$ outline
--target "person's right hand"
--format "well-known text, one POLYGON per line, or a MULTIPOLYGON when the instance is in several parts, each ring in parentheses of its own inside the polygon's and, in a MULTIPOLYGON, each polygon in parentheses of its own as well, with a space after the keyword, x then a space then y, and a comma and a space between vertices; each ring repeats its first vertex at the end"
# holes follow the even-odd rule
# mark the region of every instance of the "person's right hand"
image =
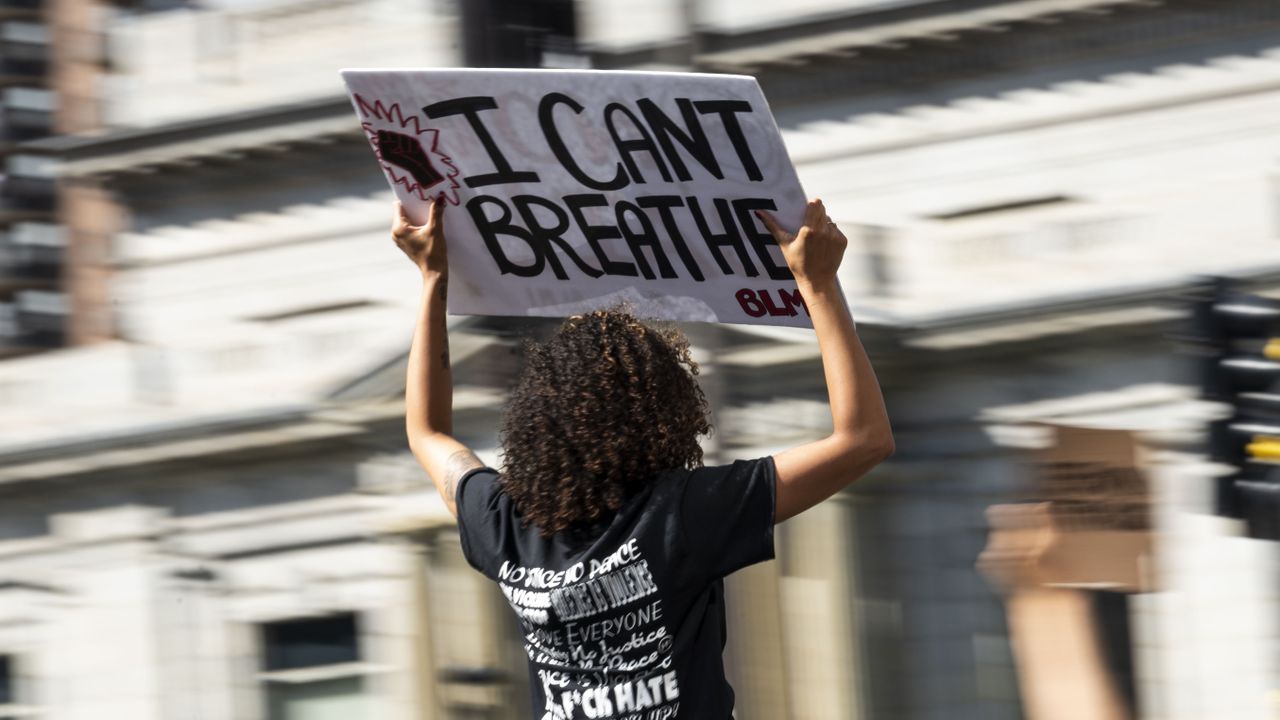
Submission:
POLYGON ((424 272, 448 274, 447 250, 444 232, 444 204, 443 195, 436 195, 429 206, 427 223, 421 226, 413 225, 400 201, 395 203, 391 234, 396 245, 424 272))
POLYGON ((761 210, 756 213, 776 240, 788 265, 797 281, 814 285, 834 279, 848 242, 843 233, 829 217, 820 199, 814 199, 807 204, 802 226, 794 233, 786 231, 768 211, 761 210))

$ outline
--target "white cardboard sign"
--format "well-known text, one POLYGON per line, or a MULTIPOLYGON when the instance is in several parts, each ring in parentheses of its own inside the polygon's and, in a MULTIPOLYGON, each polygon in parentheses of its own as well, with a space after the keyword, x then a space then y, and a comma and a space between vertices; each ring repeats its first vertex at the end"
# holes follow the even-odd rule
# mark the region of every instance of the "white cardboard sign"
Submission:
POLYGON ((799 227, 806 198, 756 79, 732 75, 589 70, 347 69, 341 73, 361 124, 392 187, 414 223, 425 222, 429 199, 443 193, 451 277, 449 311, 455 314, 564 316, 626 301, 642 316, 666 319, 811 327, 808 314, 779 248, 752 211, 770 209, 785 227, 799 227))

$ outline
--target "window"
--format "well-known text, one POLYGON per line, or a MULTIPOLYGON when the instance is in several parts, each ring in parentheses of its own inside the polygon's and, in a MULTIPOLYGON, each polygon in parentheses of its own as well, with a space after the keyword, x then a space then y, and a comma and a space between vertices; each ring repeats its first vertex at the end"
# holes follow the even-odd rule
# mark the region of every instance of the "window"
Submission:
POLYGON ((20 704, 28 695, 27 689, 19 676, 19 669, 17 659, 12 655, 0 655, 0 720, 24 720, 40 716, 39 709, 29 705, 20 704))
POLYGON ((12 661, 10 656, 0 656, 0 707, 14 703, 14 685, 12 661))
POLYGON ((335 302, 317 305, 298 307, 287 310, 244 317, 245 320, 267 323, 283 321, 301 317, 340 312, 353 309, 377 306, 382 303, 366 299, 355 299, 347 301, 335 302))
POLYGON ((1061 195, 1034 197, 975 206, 935 213, 927 216, 931 219, 940 220, 954 220, 1017 210, 1075 202, 1075 199, 1061 195))
POLYGON ((268 720, 361 720, 369 717, 366 699, 364 674, 367 670, 361 662, 357 618, 353 612, 338 615, 273 622, 261 626, 263 671, 259 675, 264 682, 268 720))
POLYGON ((273 720, 362 720, 369 717, 364 702, 363 678, 359 675, 300 683, 270 683, 268 695, 268 719, 273 720))
POLYGON ((138 14, 186 9, 192 8, 195 4, 192 0, 141 0, 138 2, 133 3, 129 9, 138 14))

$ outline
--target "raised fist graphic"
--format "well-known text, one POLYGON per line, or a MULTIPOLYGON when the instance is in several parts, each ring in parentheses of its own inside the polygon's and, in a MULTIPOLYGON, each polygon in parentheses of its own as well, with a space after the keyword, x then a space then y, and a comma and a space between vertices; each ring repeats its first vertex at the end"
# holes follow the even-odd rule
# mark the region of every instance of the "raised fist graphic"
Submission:
POLYGON ((421 188, 425 189, 442 181, 444 177, 434 167, 419 141, 413 136, 380 129, 377 133, 377 146, 382 159, 387 162, 398 166, 407 171, 421 188))

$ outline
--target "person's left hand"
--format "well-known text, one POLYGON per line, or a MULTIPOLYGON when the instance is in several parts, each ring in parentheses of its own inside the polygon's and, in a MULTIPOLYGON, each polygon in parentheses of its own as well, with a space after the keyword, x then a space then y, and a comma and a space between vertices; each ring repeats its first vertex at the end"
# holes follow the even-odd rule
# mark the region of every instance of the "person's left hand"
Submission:
POLYGON ((447 274, 448 267, 443 222, 444 203, 442 195, 437 195, 431 203, 426 224, 421 226, 413 225, 405 213, 403 205, 399 202, 395 203, 396 212, 393 220, 392 235, 397 246, 424 272, 447 274))

